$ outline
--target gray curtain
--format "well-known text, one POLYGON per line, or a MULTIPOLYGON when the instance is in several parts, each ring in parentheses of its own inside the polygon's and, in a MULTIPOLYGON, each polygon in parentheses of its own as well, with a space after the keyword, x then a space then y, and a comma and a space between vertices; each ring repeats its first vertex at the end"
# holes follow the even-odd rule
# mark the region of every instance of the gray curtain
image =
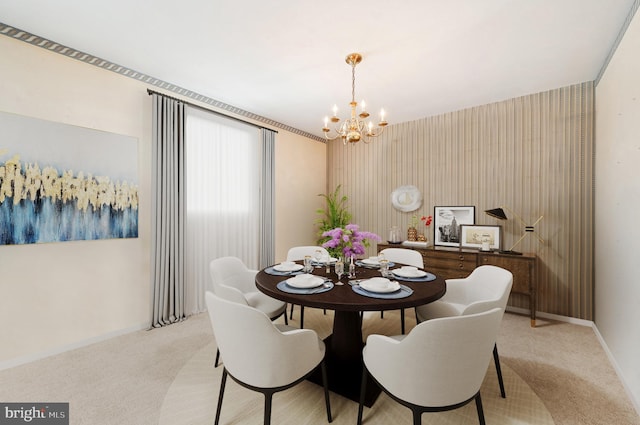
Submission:
POLYGON ((261 128, 263 159, 262 176, 261 180, 262 188, 260 202, 261 219, 260 230, 259 267, 263 268, 273 264, 275 260, 275 250, 274 245, 275 223, 274 189, 275 185, 274 170, 274 159, 275 137, 276 132, 268 129, 261 128))
POLYGON ((152 203, 151 207, 152 251, 151 265, 152 279, 152 308, 151 327, 159 327, 183 320, 185 316, 185 192, 184 163, 185 112, 183 103, 171 98, 152 93, 153 106, 152 177, 152 203))

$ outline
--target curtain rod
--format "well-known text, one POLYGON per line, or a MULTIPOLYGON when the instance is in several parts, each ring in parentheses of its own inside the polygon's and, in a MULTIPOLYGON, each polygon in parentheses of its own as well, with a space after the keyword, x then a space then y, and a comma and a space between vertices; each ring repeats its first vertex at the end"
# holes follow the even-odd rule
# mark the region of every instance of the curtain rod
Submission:
POLYGON ((185 100, 162 93, 149 89, 147 89, 148 95, 156 94, 164 97, 170 99, 177 101, 198 109, 218 115, 223 117, 243 123, 261 129, 266 129, 278 134, 278 131, 244 120, 230 115, 201 106, 185 100))

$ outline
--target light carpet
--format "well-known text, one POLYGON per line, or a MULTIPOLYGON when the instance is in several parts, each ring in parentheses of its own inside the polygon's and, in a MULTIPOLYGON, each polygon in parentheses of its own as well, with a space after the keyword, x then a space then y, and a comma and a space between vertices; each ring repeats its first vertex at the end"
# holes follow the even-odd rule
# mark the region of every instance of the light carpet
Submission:
MULTIPOLYGON (((165 397, 160 414, 159 425, 210 425, 214 419, 222 371, 222 367, 214 368, 216 345, 212 343, 198 351, 185 365, 175 379, 165 397)), ((496 373, 492 361, 482 386, 481 394, 487 424, 498 425, 516 424, 554 425, 552 417, 543 403, 525 382, 503 361, 502 368, 507 395, 506 400, 500 397, 496 373)), ((272 424, 313 424, 326 423, 326 414, 322 388, 310 382, 304 382, 299 385, 275 395, 273 399, 272 424)), ((227 383, 221 417, 221 424, 263 424, 263 395, 243 388, 229 378, 227 383)), ((371 408, 364 408, 363 422, 367 424, 409 424, 413 422, 410 410, 400 405, 382 393, 371 408)), ((475 403, 471 402, 462 408, 447 412, 423 413, 422 424, 455 425, 478 424, 475 403)), ((330 393, 334 424, 356 424, 358 404, 334 393, 330 393)))

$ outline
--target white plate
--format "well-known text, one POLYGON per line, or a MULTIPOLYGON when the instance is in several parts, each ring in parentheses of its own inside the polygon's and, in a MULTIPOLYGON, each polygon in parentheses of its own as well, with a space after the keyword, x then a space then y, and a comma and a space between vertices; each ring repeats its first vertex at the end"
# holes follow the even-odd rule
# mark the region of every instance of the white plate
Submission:
POLYGON ((399 283, 395 281, 391 281, 385 278, 376 278, 378 277, 365 280, 361 281, 359 284, 360 287, 370 292, 383 293, 387 293, 396 291, 400 289, 399 283))
POLYGON ((365 259, 361 260, 363 264, 365 264, 375 266, 379 266, 380 264, 378 260, 375 260, 367 258, 368 259, 365 259))
POLYGON ((426 272, 422 270, 404 270, 401 268, 397 269, 392 270, 392 273, 397 276, 401 277, 412 278, 417 278, 426 276, 426 272))
MULTIPOLYGON (((321 261, 319 262, 314 259, 311 261, 315 264, 320 264, 324 265, 325 263, 325 261, 321 261)), ((335 264, 333 263, 337 262, 337 258, 330 257, 330 264, 335 264)))
POLYGON ((291 286, 295 288, 304 288, 302 289, 318 287, 323 284, 324 280, 320 277, 309 274, 301 274, 286 280, 287 285, 291 286))
POLYGON ((298 271, 303 269, 303 265, 297 264, 293 263, 295 264, 279 264, 274 266, 273 269, 277 271, 284 272, 298 271))

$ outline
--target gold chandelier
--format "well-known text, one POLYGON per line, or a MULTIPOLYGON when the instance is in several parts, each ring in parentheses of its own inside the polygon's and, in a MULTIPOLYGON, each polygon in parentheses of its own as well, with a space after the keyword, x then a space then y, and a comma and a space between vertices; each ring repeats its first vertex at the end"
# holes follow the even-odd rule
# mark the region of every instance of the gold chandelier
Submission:
POLYGON ((369 138, 376 137, 380 135, 384 131, 384 127, 388 124, 385 120, 385 113, 383 108, 380 113, 380 120, 375 127, 372 121, 365 122, 365 119, 369 117, 369 113, 365 109, 365 102, 362 100, 361 110, 359 114, 356 113, 357 102, 355 100, 355 66, 362 61, 362 55, 358 53, 351 53, 346 58, 346 63, 352 67, 352 99, 350 103, 351 113, 349 118, 339 125, 340 119, 337 115, 338 107, 334 104, 333 111, 333 115, 331 118, 325 117, 323 131, 326 139, 330 140, 334 140, 339 137, 343 140, 343 144, 352 143, 356 143, 361 140, 366 143, 370 142, 369 138), (330 134, 329 119, 335 126, 334 135, 330 134))

